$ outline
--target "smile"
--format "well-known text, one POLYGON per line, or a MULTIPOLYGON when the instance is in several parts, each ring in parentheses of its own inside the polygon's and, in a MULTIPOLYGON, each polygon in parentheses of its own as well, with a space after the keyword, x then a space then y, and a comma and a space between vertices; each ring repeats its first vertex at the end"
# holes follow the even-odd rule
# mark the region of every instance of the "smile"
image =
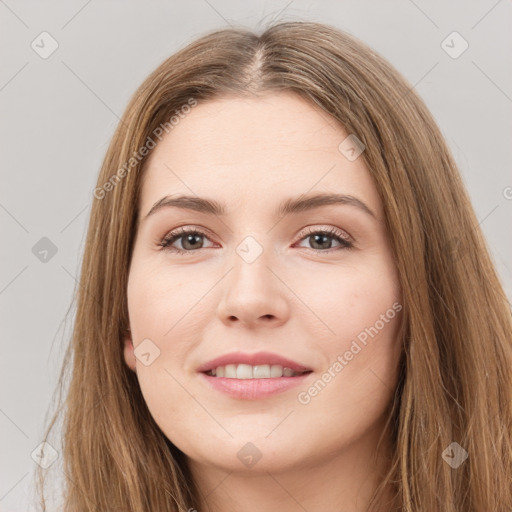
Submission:
POLYGON ((279 365, 274 365, 264 364, 260 365, 238 364, 230 364, 223 366, 219 366, 207 372, 207 375, 217 377, 221 377, 233 379, 263 379, 287 377, 294 377, 306 373, 310 373, 310 371, 294 371, 293 369, 279 365))

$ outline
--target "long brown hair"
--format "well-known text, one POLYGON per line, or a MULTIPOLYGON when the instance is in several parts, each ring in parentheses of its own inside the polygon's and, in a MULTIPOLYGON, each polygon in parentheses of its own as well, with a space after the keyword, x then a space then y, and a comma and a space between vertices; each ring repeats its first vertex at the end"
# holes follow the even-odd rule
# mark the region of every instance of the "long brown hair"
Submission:
MULTIPOLYGON (((105 156, 94 194, 79 284, 73 334, 65 356, 59 386, 72 363, 71 379, 65 401, 62 455, 65 483, 64 512, 103 510, 182 512, 199 505, 198 491, 188 472, 184 454, 165 437, 147 410, 136 376, 123 361, 123 341, 128 326, 127 283, 135 231, 144 160, 141 149, 158 143, 158 134, 170 131, 188 106, 223 96, 261 95, 282 89, 295 93, 317 105, 365 145, 364 158, 384 205, 385 217, 403 294, 403 330, 399 380, 385 430, 394 445, 392 462, 370 505, 376 508, 385 486, 392 484, 401 510, 409 512, 475 512, 512 510, 512 313, 455 162, 433 118, 410 84, 376 52, 354 37, 328 25, 302 21, 276 23, 259 35, 241 27, 209 32, 165 60, 138 88, 125 110, 105 156), (457 469, 446 461, 452 456, 455 442, 469 455, 457 469)), ((47 438, 60 410, 45 433, 47 438)))

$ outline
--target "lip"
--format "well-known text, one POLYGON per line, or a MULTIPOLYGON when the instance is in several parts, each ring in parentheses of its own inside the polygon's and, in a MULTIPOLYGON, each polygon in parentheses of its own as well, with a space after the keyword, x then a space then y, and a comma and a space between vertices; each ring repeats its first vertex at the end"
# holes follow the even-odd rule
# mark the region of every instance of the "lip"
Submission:
MULTIPOLYGON (((280 365, 291 369, 298 372, 307 371, 312 371, 312 369, 294 361, 274 353, 261 351, 256 353, 251 354, 240 352, 234 352, 220 356, 205 363, 198 367, 197 372, 206 372, 215 368, 229 364, 247 364, 252 366, 265 364, 274 365, 280 365)), ((282 377, 278 379, 289 379, 286 377, 282 377)), ((240 379, 225 379, 228 380, 242 380, 240 379)), ((260 379, 263 380, 275 380, 273 379, 260 379)), ((293 377, 294 380, 299 377, 293 377)), ((221 380, 224 378, 216 378, 221 380)), ((255 380, 253 379, 245 379, 248 380, 255 380)))
POLYGON ((283 392, 304 382, 313 372, 293 377, 264 378, 258 379, 242 379, 219 377, 210 376, 205 373, 200 373, 200 377, 205 380, 205 383, 214 389, 230 396, 234 398, 250 400, 255 400, 265 398, 283 392))

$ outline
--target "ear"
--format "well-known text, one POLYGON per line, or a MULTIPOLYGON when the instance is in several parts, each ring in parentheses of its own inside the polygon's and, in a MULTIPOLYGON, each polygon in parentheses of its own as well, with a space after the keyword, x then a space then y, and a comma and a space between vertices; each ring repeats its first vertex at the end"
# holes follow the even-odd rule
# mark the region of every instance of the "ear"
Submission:
POLYGON ((130 369, 136 373, 136 358, 134 354, 134 350, 133 343, 131 338, 131 334, 129 331, 124 340, 124 358, 126 363, 130 369))

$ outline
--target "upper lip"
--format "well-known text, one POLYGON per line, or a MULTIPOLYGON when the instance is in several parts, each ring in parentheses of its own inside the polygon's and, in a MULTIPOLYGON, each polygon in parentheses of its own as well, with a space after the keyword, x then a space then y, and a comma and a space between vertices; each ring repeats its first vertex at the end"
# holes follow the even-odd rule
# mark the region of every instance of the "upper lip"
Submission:
POLYGON ((232 352, 218 357, 207 362, 198 367, 197 372, 206 372, 211 370, 220 366, 225 366, 229 364, 247 364, 252 366, 265 364, 272 365, 280 365, 299 372, 306 371, 312 371, 311 369, 299 363, 274 353, 268 352, 259 352, 250 354, 241 352, 232 352))

